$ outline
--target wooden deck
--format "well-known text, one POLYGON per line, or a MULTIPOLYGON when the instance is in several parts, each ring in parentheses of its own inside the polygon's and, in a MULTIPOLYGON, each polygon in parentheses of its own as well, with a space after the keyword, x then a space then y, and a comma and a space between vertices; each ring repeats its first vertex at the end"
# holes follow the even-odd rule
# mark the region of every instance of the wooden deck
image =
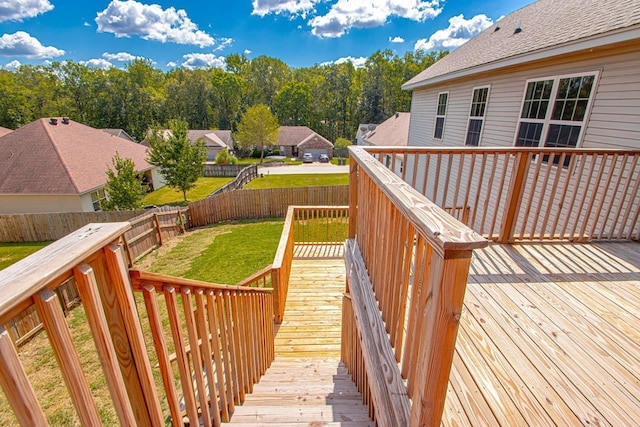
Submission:
POLYGON ((274 425, 286 427, 309 426, 373 427, 368 408, 362 404, 362 396, 340 362, 340 333, 342 296, 345 289, 344 261, 340 259, 297 259, 293 261, 286 307, 283 324, 276 327, 275 350, 276 358, 266 373, 255 386, 252 394, 248 394, 242 406, 237 406, 229 424, 237 426, 251 426, 274 425))
POLYGON ((637 425, 640 413, 640 243, 573 244, 525 244, 510 246, 493 245, 476 253, 465 298, 465 309, 458 338, 443 421, 444 425, 637 425))
MULTIPOLYGON (((468 285, 442 425, 503 425, 636 425, 640 416, 640 243, 573 244, 568 243, 497 245, 475 252, 468 285)), ((360 404, 361 397, 339 364, 341 294, 344 290, 344 265, 342 260, 307 260, 295 260, 284 321, 276 335, 276 360, 242 407, 237 407, 231 424, 248 425, 277 424, 285 426, 310 425, 370 425, 366 408, 360 404)))

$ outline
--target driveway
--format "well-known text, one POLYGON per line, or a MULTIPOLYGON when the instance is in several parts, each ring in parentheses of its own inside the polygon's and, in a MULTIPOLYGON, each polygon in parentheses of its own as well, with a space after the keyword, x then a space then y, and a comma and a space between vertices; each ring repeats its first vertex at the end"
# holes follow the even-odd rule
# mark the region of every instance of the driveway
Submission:
POLYGON ((324 163, 314 162, 315 163, 289 166, 282 166, 260 167, 258 169, 258 173, 266 175, 273 174, 325 174, 348 173, 349 169, 349 166, 339 166, 328 163, 324 163))

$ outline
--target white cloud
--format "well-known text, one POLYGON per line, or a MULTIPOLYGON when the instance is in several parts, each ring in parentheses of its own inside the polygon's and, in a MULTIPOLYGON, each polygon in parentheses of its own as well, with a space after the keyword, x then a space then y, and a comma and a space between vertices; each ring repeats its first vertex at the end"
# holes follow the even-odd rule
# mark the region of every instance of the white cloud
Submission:
POLYGON ((213 49, 214 52, 219 51, 224 49, 232 44, 234 40, 231 38, 220 38, 215 41, 219 44, 218 45, 217 47, 213 49))
POLYGON ((306 18, 307 14, 314 10, 314 5, 320 0, 253 0, 253 9, 252 14, 262 17, 269 14, 286 14, 294 17, 299 16, 306 18))
POLYGON ((5 34, 0 37, 0 56, 13 56, 29 58, 49 58, 61 56, 65 54, 65 51, 51 46, 46 47, 41 44, 39 40, 33 37, 29 34, 23 31, 19 31, 13 34, 5 34))
POLYGON ((452 50, 460 46, 479 33, 493 24, 493 21, 484 14, 477 15, 467 20, 460 14, 449 19, 449 27, 445 29, 436 31, 428 39, 421 39, 416 42, 413 50, 422 50, 426 51, 442 49, 452 50))
POLYGON ((226 64, 225 57, 219 56, 218 58, 215 54, 197 53, 190 53, 182 56, 187 60, 181 64, 184 68, 188 69, 205 68, 211 67, 218 68, 224 68, 226 64))
POLYGON ((109 32, 114 34, 118 37, 128 37, 132 35, 137 35, 144 39, 181 44, 193 44, 201 47, 211 46, 216 43, 213 37, 201 30, 188 18, 185 10, 176 10, 173 6, 163 10, 159 4, 148 5, 132 0, 113 0, 103 11, 98 13, 95 19, 99 32, 109 32))
POLYGON ((177 67, 178 64, 176 62, 172 61, 171 61, 167 63, 166 66, 172 68, 177 67))
POLYGON ((114 65, 110 62, 104 59, 100 58, 94 58, 96 59, 92 59, 85 61, 79 61, 80 64, 85 65, 89 67, 94 68, 108 69, 114 67, 114 65))
POLYGON ((251 50, 247 49, 245 49, 244 52, 245 55, 249 55, 253 52, 251 50))
POLYGON ((0 66, 0 69, 4 69, 10 71, 14 71, 18 69, 22 64, 17 60, 14 60, 10 62, 3 66, 0 66))
POLYGON ((439 15, 442 10, 439 6, 439 0, 387 0, 376 2, 369 0, 338 0, 325 16, 317 16, 309 21, 313 34, 319 37, 330 38, 340 37, 351 28, 371 28, 385 24, 390 17, 399 17, 421 22, 439 15))
POLYGON ((113 60, 121 62, 132 61, 141 57, 137 57, 129 53, 125 52, 119 52, 114 54, 106 52, 102 54, 102 58, 107 59, 105 60, 113 61, 113 60))
POLYGON ((394 43, 404 43, 405 41, 406 40, 401 37, 398 36, 394 37, 389 37, 389 42, 394 43))
POLYGON ((21 21, 26 18, 31 18, 49 11, 55 7, 47 0, 0 0, 0 22, 9 21, 21 21))
POLYGON ((91 24, 90 23, 85 21, 83 24, 83 26, 87 27, 91 27, 91 24))
POLYGON ((356 58, 350 56, 346 57, 342 57, 334 61, 325 62, 320 64, 322 66, 339 65, 347 62, 351 62, 355 68, 360 68, 364 67, 367 60, 367 57, 360 57, 356 58))

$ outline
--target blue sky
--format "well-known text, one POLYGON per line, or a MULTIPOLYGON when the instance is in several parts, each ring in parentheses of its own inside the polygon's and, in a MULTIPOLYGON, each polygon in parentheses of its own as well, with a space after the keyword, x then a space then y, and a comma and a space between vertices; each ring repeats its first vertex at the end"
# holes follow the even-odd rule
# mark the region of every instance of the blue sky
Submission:
POLYGON ((292 67, 304 67, 324 63, 349 60, 360 66, 376 50, 391 49, 399 55, 420 48, 427 50, 453 49, 503 16, 528 4, 533 0, 490 0, 480 1, 458 0, 298 0, 162 1, 140 0, 87 1, 67 0, 0 0, 0 68, 13 69, 20 64, 44 64, 50 61, 72 60, 96 67, 121 67, 136 56, 150 59, 156 67, 165 70, 177 67, 193 68, 211 66, 224 67, 224 56, 234 53, 244 53, 250 58, 263 55, 279 58, 292 67))

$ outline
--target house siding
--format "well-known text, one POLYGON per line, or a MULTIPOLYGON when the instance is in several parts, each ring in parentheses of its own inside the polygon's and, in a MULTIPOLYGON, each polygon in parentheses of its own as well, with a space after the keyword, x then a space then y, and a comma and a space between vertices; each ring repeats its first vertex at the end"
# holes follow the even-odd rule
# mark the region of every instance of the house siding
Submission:
POLYGON ((0 214, 31 213, 66 212, 70 212, 93 211, 90 194, 84 196, 74 195, 14 195, 0 194, 0 214), (86 198, 88 196, 88 209, 87 207, 86 198))
POLYGON ((599 70, 600 74, 594 95, 591 110, 580 147, 587 148, 640 148, 640 72, 640 58, 637 45, 635 50, 629 47, 615 51, 605 56, 601 54, 584 55, 577 60, 568 59, 548 61, 546 65, 534 64, 514 70, 504 71, 500 74, 487 75, 451 84, 443 84, 413 91, 412 116, 409 133, 409 146, 464 146, 470 103, 474 87, 489 86, 490 90, 480 146, 513 146, 526 80, 531 79, 599 70), (438 93, 449 90, 449 97, 443 137, 441 141, 433 138, 438 93))
MULTIPOLYGON (((637 71, 640 67, 640 43, 602 53, 551 61, 541 64, 504 71, 500 74, 486 75, 451 84, 441 84, 427 89, 414 91, 412 101, 412 117, 409 133, 409 146, 464 146, 470 105, 474 87, 486 86, 490 87, 480 146, 513 146, 527 80, 531 79, 594 71, 600 72, 593 96, 591 110, 586 119, 582 140, 578 147, 585 148, 597 148, 640 149, 640 75, 637 71), (449 98, 442 141, 433 138, 438 93, 449 90, 449 98)), ((497 161, 493 183, 486 178, 474 183, 470 189, 469 200, 475 200, 479 195, 486 204, 487 218, 471 217, 475 220, 470 225, 475 229, 485 233, 492 223, 499 227, 502 222, 504 196, 508 187, 501 187, 501 182, 509 182, 511 178, 511 169, 504 170, 503 161, 497 161)), ((423 159, 418 164, 416 187, 429 199, 446 208, 460 208, 465 204, 463 200, 453 200, 454 191, 445 191, 445 181, 441 179, 438 188, 423 185, 425 177, 429 183, 435 182, 437 173, 433 162, 428 167, 423 159)), ((562 206, 562 201, 558 199, 537 205, 535 201, 541 199, 539 194, 530 194, 528 187, 522 196, 522 200, 532 200, 534 207, 528 212, 520 211, 518 219, 519 226, 524 221, 532 225, 538 212, 548 212, 553 216, 562 206)), ((449 170, 452 177, 469 176, 470 162, 463 164, 463 171, 459 174, 460 165, 454 161, 448 169, 447 159, 442 158, 439 176, 443 176, 449 170)), ((405 176, 412 177, 415 162, 411 155, 407 160, 405 176)), ((577 216, 570 220, 571 226, 591 228, 592 224, 582 224, 577 216)), ((551 171, 545 191, 551 191, 555 178, 555 170, 551 171)), ((557 185, 561 188, 565 185, 565 177, 559 177, 557 185)), ((618 205, 615 199, 607 198, 605 205, 618 205)), ((526 180, 531 182, 535 173, 532 167, 526 180)), ((595 199, 596 205, 603 202, 599 199, 595 199)), ((578 199, 583 196, 578 189, 578 199)), ((537 232, 542 222, 535 226, 537 232)))

